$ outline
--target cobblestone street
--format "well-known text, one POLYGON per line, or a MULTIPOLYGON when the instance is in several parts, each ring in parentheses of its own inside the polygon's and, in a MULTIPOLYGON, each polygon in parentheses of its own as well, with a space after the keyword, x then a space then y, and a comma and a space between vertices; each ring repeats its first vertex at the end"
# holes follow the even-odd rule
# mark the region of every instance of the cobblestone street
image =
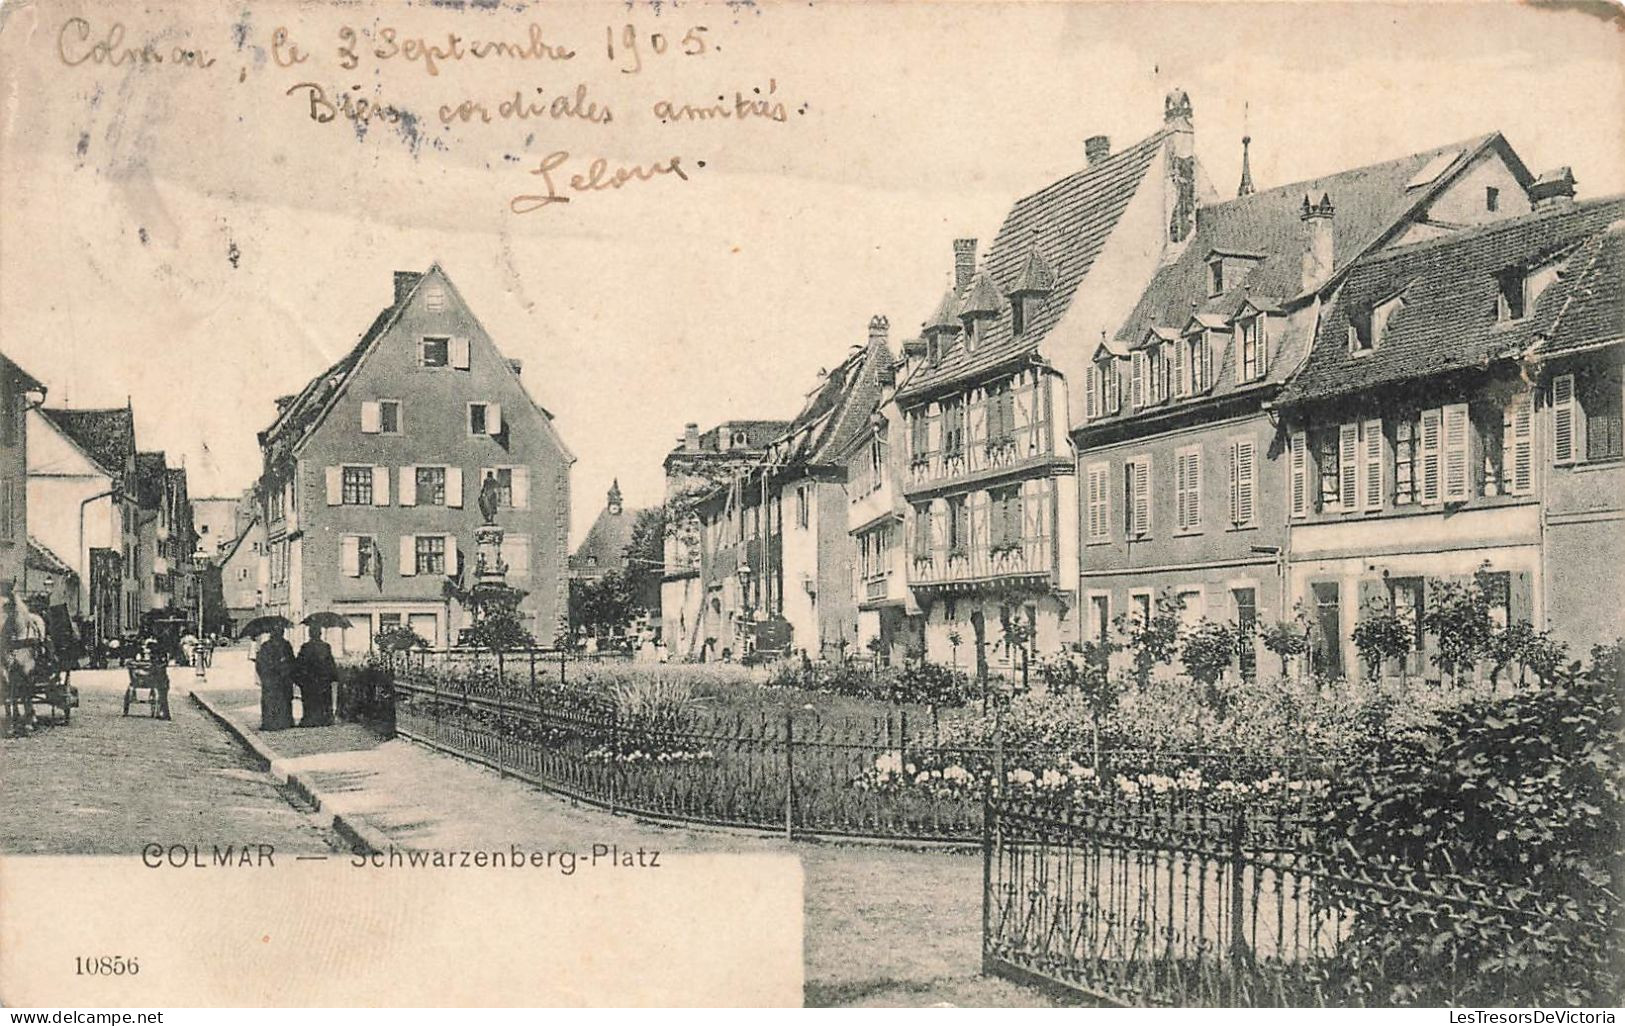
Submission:
POLYGON ((186 696, 191 671, 176 666, 171 697, 172 721, 156 720, 145 714, 120 715, 126 675, 122 669, 76 672, 72 677, 82 699, 69 724, 42 727, 30 736, 0 741, 0 852, 7 854, 134 854, 151 840, 166 844, 266 843, 280 851, 329 851, 327 837, 295 807, 237 743, 186 696))

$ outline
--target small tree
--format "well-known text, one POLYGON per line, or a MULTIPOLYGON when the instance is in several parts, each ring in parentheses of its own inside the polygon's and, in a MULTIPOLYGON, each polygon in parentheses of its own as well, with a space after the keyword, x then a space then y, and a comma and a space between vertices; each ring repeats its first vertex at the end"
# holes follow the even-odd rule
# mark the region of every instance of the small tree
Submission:
POLYGON ((1514 661, 1519 665, 1518 685, 1526 684, 1528 673, 1532 671, 1541 683, 1551 683, 1567 661, 1567 646, 1551 638, 1549 632, 1537 632, 1527 621, 1520 621, 1495 632, 1488 643, 1488 655, 1492 664, 1491 676, 1492 686, 1498 684, 1500 676, 1514 661))
POLYGON ((1433 598, 1422 617, 1423 628, 1437 638, 1436 666, 1455 684, 1462 669, 1470 670, 1480 658, 1489 655, 1496 628, 1490 612, 1490 602, 1481 570, 1471 582, 1443 581, 1437 585, 1433 598))
POLYGON ((1399 661, 1403 678, 1405 671, 1405 658, 1410 650, 1412 631, 1410 623, 1404 618, 1377 607, 1369 607, 1356 625, 1353 632, 1353 640, 1360 657, 1365 662, 1368 678, 1373 681, 1380 680, 1384 661, 1391 658, 1399 661))
POLYGON ((957 651, 963 641, 963 636, 960 631, 956 629, 951 629, 946 636, 951 648, 951 666, 957 667, 957 651))
POLYGON ((1308 650, 1309 636, 1307 620, 1301 608, 1296 608, 1294 617, 1289 620, 1277 620, 1264 629, 1261 636, 1265 648, 1275 654, 1280 660, 1282 678, 1287 677, 1288 659, 1304 654, 1308 650))
POLYGON ((1125 640, 1123 647, 1132 652, 1135 678, 1142 687, 1148 684, 1154 667, 1159 664, 1170 665, 1178 650, 1181 629, 1180 604, 1165 593, 1156 600, 1154 612, 1144 620, 1135 615, 1121 614, 1113 622, 1125 640))
POLYGON ((1003 642, 1007 647, 1019 650, 1021 661, 1021 690, 1024 694, 1030 688, 1029 661, 1029 647, 1036 633, 1033 625, 1013 616, 1003 627, 1003 642))
POLYGON ((1083 643, 1076 652, 1059 654, 1041 663, 1039 669, 1047 691, 1054 696, 1076 695, 1082 699, 1090 715, 1092 764, 1097 776, 1100 770, 1100 735, 1102 722, 1116 707, 1119 696, 1117 684, 1109 672, 1109 656, 1115 646, 1109 641, 1083 643))

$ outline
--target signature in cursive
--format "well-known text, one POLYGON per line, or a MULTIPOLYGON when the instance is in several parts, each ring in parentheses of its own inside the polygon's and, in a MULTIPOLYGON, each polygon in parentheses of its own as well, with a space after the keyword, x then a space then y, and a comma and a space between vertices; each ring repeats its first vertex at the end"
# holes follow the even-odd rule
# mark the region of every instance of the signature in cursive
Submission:
POLYGON ((530 173, 540 178, 546 191, 513 196, 509 208, 516 214, 531 213, 555 204, 570 202, 574 197, 561 191, 561 186, 571 192, 590 193, 620 189, 629 184, 649 181, 660 176, 673 175, 686 182, 690 179, 679 156, 631 166, 611 166, 607 158, 595 157, 587 164, 584 171, 569 172, 566 166, 572 158, 568 151, 553 151, 544 156, 530 173))

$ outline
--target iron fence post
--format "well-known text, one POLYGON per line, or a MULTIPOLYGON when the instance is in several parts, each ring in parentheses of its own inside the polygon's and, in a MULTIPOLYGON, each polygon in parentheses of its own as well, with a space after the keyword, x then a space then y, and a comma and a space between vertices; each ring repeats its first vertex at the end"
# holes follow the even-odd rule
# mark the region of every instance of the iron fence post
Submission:
POLYGON ((535 650, 534 647, 527 649, 529 669, 529 679, 531 687, 534 690, 537 684, 535 657, 535 650))
POLYGON ((1238 808, 1231 826, 1231 834, 1229 847, 1231 880, 1230 897, 1230 951, 1232 994, 1232 1004, 1240 1004, 1240 987, 1246 954, 1244 894, 1245 858, 1244 846, 1245 838, 1246 813, 1238 808))
POLYGON ((994 832, 993 819, 996 814, 990 792, 985 789, 982 796, 982 920, 981 924, 982 946, 982 972, 990 972, 992 878, 992 865, 994 832))
MULTIPOLYGON (((620 772, 621 762, 619 756, 619 739, 618 706, 610 708, 609 777, 607 783, 609 812, 614 813, 616 809, 617 790, 616 783, 620 772)), ((561 681, 562 679, 562 663, 561 665, 561 681)))
POLYGON ((794 835, 795 784, 794 767, 793 711, 787 707, 784 714, 785 788, 784 813, 784 826, 786 839, 791 839, 794 835))

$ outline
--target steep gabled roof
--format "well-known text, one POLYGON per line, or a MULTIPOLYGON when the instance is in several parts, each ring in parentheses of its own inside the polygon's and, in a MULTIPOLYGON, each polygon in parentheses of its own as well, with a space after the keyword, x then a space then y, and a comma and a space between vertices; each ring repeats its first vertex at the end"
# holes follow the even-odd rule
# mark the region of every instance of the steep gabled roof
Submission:
POLYGON ((856 434, 864 428, 876 407, 883 388, 882 373, 891 367, 892 357, 884 337, 876 335, 863 347, 856 347, 840 365, 828 374, 810 395, 805 406, 781 436, 770 445, 766 461, 775 465, 829 465, 837 462, 840 454, 856 434))
POLYGON ((136 457, 136 467, 135 496, 140 507, 147 510, 157 510, 162 502, 166 473, 166 457, 164 451, 156 452, 137 452, 136 457))
POLYGON ((41 408, 39 412, 105 472, 113 478, 123 474, 127 456, 134 447, 133 415, 128 407, 103 409, 55 409, 41 408))
POLYGON ((20 391, 27 392, 32 391, 45 392, 47 387, 8 357, 0 352, 0 366, 16 383, 20 391))
POLYGON ((64 577, 78 577, 78 572, 64 560, 38 539, 31 534, 27 539, 28 545, 25 561, 28 567, 64 577))
POLYGON ((1336 211, 1332 220, 1333 270, 1341 269, 1389 235, 1408 213, 1422 206, 1487 149, 1497 145, 1518 175, 1528 176, 1497 132, 1391 160, 1253 193, 1221 203, 1197 208, 1195 235, 1179 258, 1156 274, 1116 337, 1137 345, 1151 326, 1180 328, 1196 313, 1229 315, 1243 299, 1278 304, 1304 294, 1303 260, 1309 239, 1302 222, 1303 198, 1328 196, 1336 211), (1217 296, 1209 296, 1208 258, 1213 255, 1260 255, 1244 278, 1217 296), (1428 176, 1425 183, 1409 184, 1425 172, 1428 176))
POLYGON ((623 508, 618 511, 606 507, 600 513, 576 550, 569 558, 569 570, 580 572, 604 571, 622 568, 640 510, 623 508))
POLYGON ((1535 353, 1549 353, 1620 337, 1625 328, 1625 281, 1621 281, 1621 219, 1625 217, 1625 197, 1593 201, 1481 226, 1428 241, 1375 253, 1357 262, 1323 312, 1313 347, 1301 370, 1279 397, 1282 404, 1322 399, 1535 353), (1559 276, 1541 293, 1529 315, 1517 321, 1498 320, 1500 276, 1550 265, 1559 262, 1559 276), (1367 315, 1372 305, 1396 295, 1400 301, 1373 350, 1355 355, 1347 345, 1351 318, 1367 315))
POLYGON ((1032 252, 1041 251, 1054 274, 1053 289, 1036 304, 1020 336, 1014 336, 1009 316, 987 322, 973 354, 960 342, 948 346, 937 367, 924 367, 913 376, 901 398, 920 394, 949 381, 978 374, 1034 351, 1067 310, 1075 291, 1090 270, 1163 147, 1168 131, 1164 129, 1121 151, 1069 175, 1017 201, 1009 211, 988 252, 982 270, 1001 294, 1008 294, 1021 277, 1032 252))

